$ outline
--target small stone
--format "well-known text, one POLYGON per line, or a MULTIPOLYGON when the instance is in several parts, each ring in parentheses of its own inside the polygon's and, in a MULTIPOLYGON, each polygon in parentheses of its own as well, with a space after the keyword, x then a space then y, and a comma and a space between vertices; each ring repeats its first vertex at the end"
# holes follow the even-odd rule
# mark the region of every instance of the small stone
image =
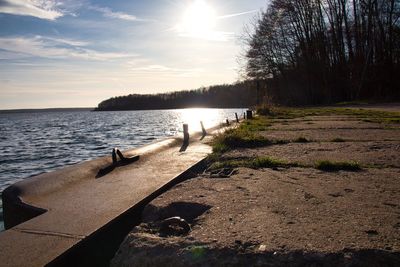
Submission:
POLYGON ((327 195, 337 198, 338 197, 343 197, 343 195, 339 192, 334 192, 336 193, 331 193, 327 195))
POLYGON ((304 195, 304 199, 308 200, 316 197, 313 196, 313 195, 307 192, 305 192, 304 195))
POLYGON ((346 260, 351 260, 353 258, 353 254, 351 253, 346 253, 345 252, 344 257, 346 260))
POLYGON ((369 236, 378 235, 378 232, 375 230, 369 230, 365 231, 369 236))
POLYGON ((261 252, 265 252, 267 247, 265 246, 267 245, 262 244, 260 245, 258 250, 261 252))

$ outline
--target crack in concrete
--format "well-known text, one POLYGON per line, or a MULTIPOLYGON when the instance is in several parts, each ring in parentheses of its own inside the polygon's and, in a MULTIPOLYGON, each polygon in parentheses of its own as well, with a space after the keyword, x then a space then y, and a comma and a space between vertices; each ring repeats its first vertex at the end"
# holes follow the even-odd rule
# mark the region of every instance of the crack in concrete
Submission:
POLYGON ((18 232, 26 233, 39 235, 54 236, 69 238, 80 240, 81 240, 87 237, 83 235, 77 235, 65 233, 56 232, 39 230, 25 229, 14 227, 13 229, 9 229, 18 232))

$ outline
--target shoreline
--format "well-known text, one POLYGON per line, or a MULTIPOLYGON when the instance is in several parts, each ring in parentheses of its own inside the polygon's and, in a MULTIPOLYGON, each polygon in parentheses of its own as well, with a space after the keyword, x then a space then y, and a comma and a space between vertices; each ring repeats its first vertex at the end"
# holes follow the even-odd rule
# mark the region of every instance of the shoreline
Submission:
POLYGON ((27 262, 36 266, 51 264, 63 266, 96 264, 102 266, 110 260, 123 238, 138 221, 143 207, 153 199, 189 176, 198 169, 212 149, 208 144, 212 135, 223 130, 218 126, 211 128, 206 128, 210 135, 202 136, 201 132, 191 134, 189 145, 185 145, 182 137, 172 137, 141 147, 124 151, 117 163, 109 157, 104 157, 31 178, 8 187, 2 194, 7 230, 0 234, 3 249, 0 254, 3 263, 9 266, 25 266, 27 262), (105 166, 109 166, 108 171, 100 173, 105 166), (123 161, 133 156, 136 161, 123 161), (103 255, 97 255, 99 249, 103 255))

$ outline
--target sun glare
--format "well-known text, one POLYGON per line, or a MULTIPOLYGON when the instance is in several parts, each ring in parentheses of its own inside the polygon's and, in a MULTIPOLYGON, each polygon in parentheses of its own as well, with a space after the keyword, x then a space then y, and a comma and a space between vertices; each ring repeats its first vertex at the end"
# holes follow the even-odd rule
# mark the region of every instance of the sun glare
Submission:
POLYGON ((215 26, 216 22, 216 13, 214 9, 208 4, 203 0, 195 0, 187 9, 184 14, 182 22, 182 27, 185 33, 189 34, 189 35, 198 37, 207 36, 211 34, 215 26))

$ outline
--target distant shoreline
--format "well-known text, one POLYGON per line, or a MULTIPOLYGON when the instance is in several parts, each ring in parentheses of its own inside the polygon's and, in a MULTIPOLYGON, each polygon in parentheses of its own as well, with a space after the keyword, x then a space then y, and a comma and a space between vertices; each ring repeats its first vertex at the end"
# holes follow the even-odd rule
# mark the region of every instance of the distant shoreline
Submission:
POLYGON ((203 109, 247 109, 247 107, 227 107, 229 108, 221 107, 184 107, 182 108, 170 108, 148 109, 124 109, 102 110, 98 110, 95 108, 56 108, 34 109, 18 109, 4 110, 0 110, 0 114, 26 113, 30 113, 35 112, 39 113, 52 112, 61 112, 65 111, 74 112, 85 111, 102 112, 123 111, 151 111, 170 110, 191 109, 198 109, 196 108, 203 109))
POLYGON ((12 109, 0 110, 0 114, 9 113, 19 113, 38 112, 53 112, 72 111, 90 111, 94 110, 94 107, 90 108, 47 108, 29 109, 12 109))

